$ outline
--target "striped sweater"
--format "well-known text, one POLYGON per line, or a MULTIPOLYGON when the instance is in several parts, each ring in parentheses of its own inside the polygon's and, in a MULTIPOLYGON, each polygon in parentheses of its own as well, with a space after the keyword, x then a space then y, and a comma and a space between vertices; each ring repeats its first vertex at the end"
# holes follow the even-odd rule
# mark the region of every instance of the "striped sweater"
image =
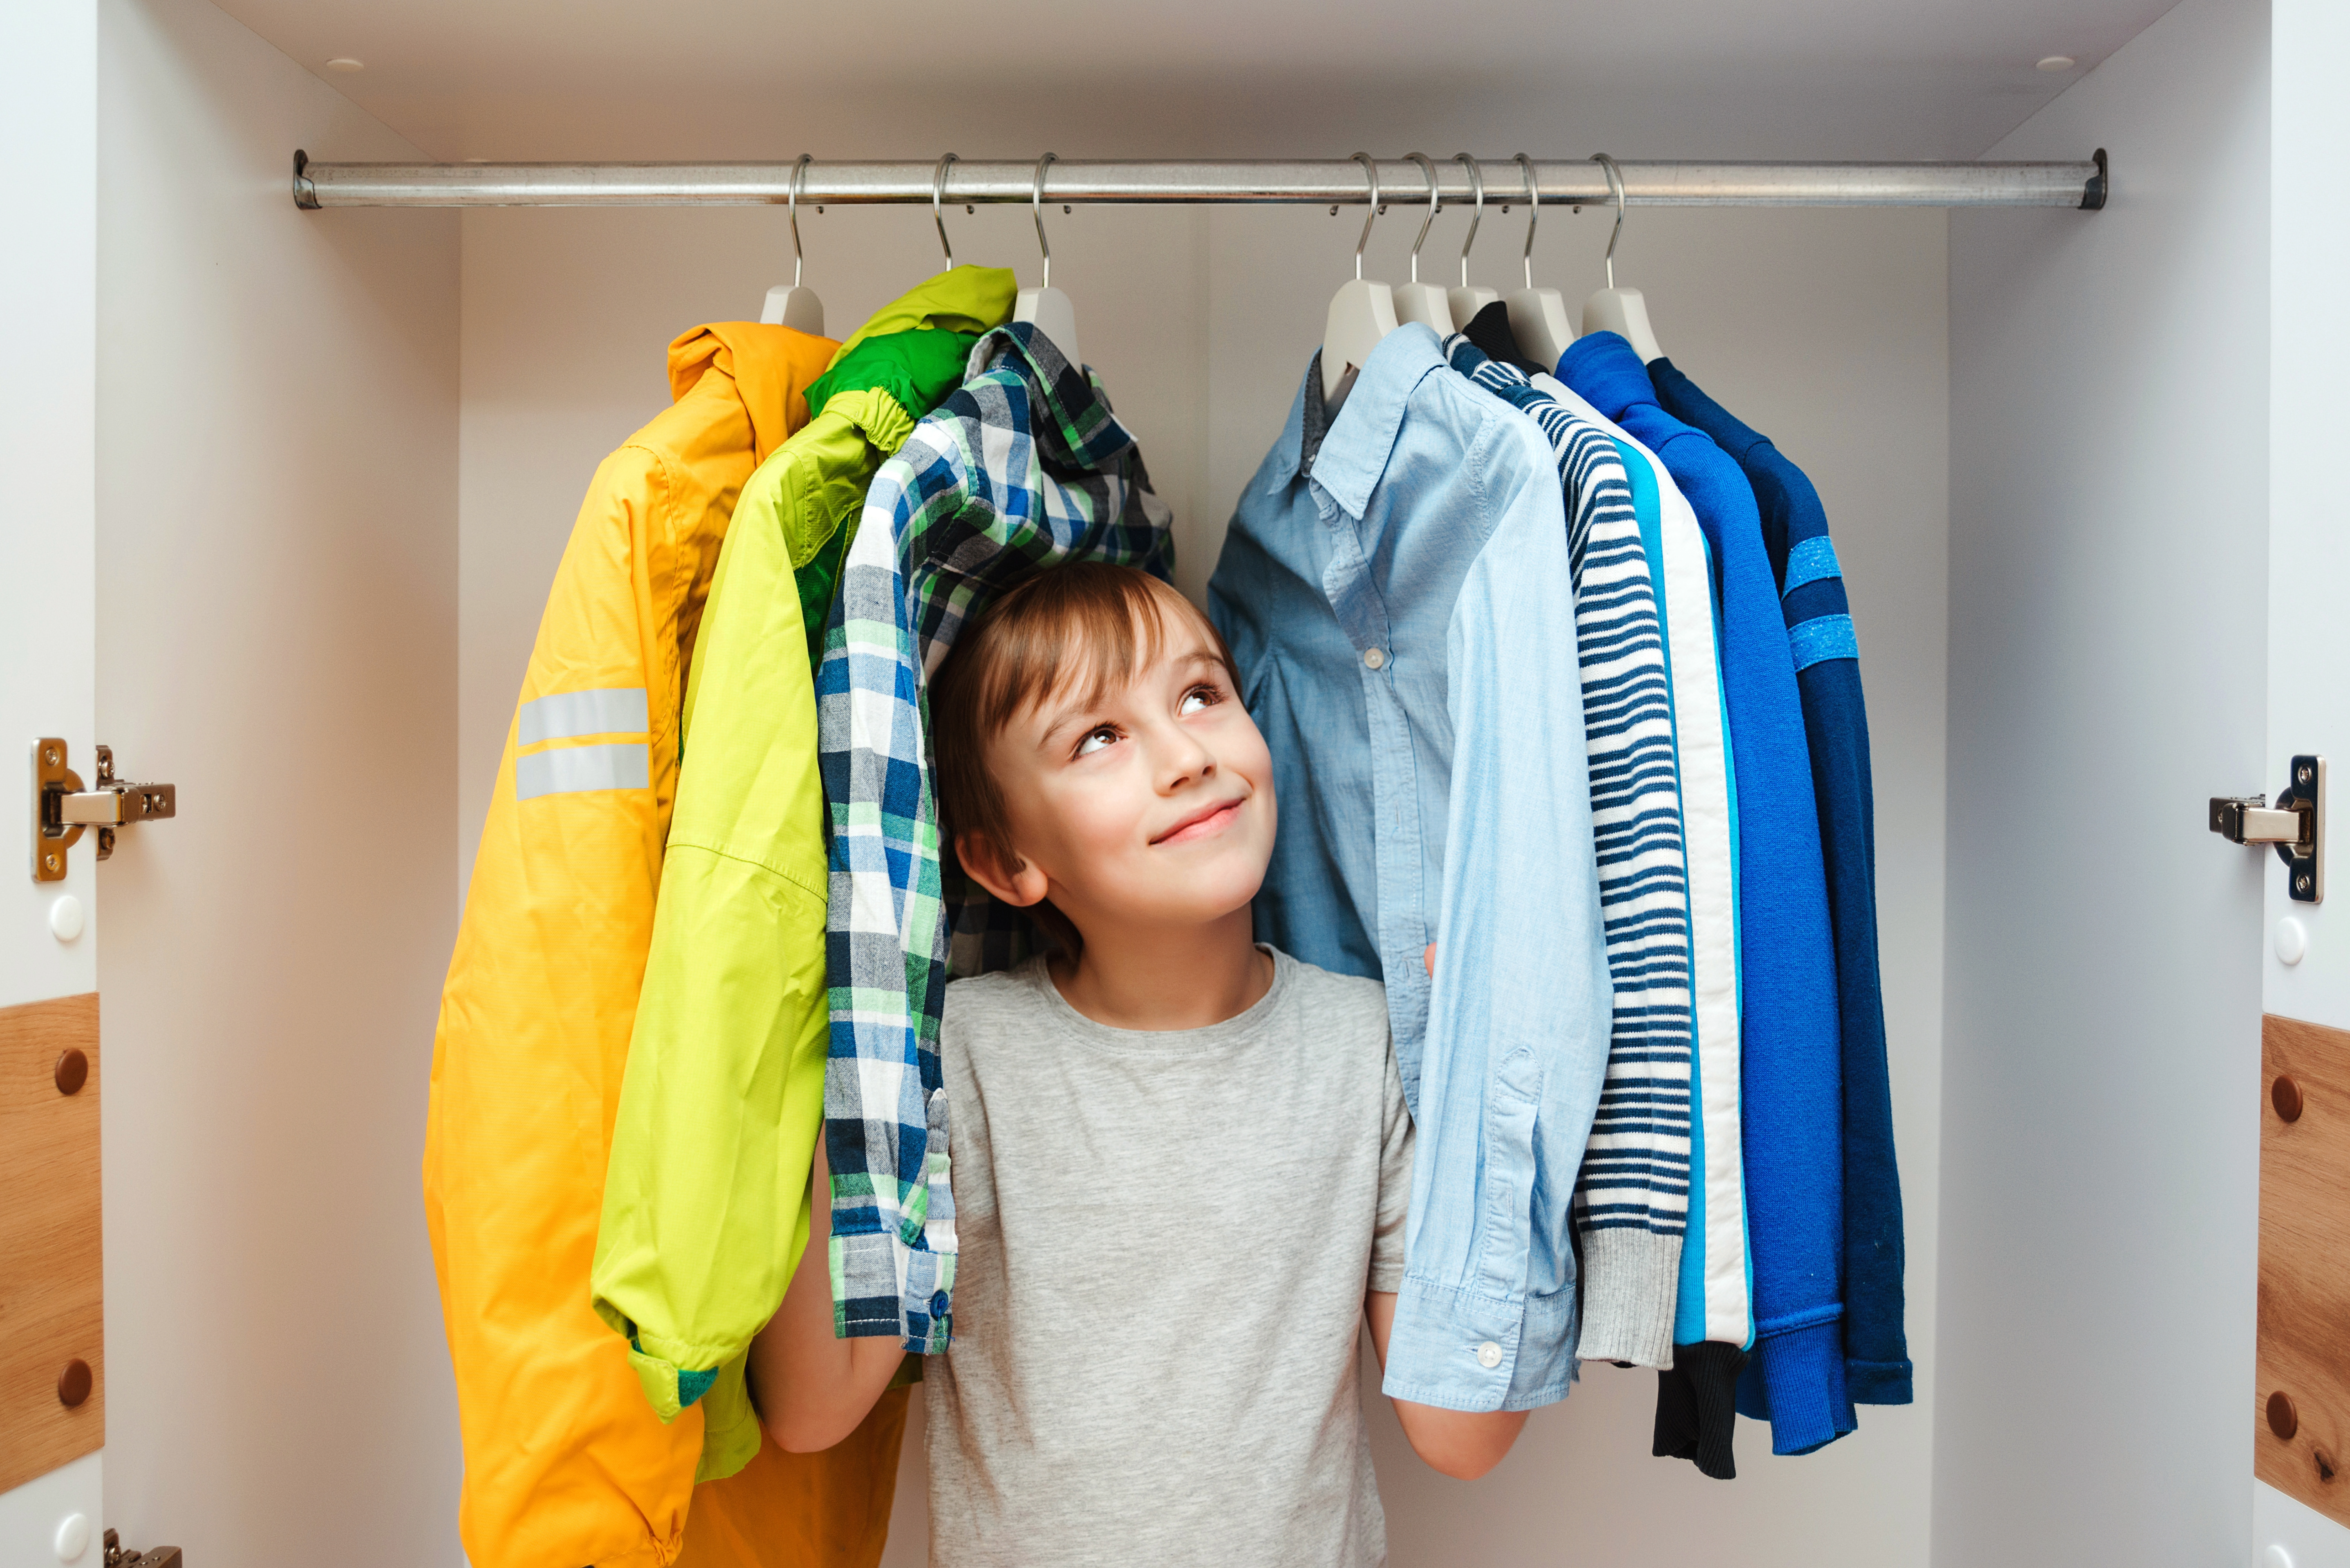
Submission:
POLYGON ((1606 952, 1615 997, 1607 1076, 1577 1180, 1573 1210, 1583 1258, 1581 1358, 1669 1366, 1680 1257, 1690 1194, 1692 1032, 1689 888, 1665 645, 1649 563, 1623 460, 1607 434, 1530 384, 1523 373, 1456 335, 1444 347, 1452 368, 1533 418, 1553 450, 1569 508, 1569 553, 1606 952))

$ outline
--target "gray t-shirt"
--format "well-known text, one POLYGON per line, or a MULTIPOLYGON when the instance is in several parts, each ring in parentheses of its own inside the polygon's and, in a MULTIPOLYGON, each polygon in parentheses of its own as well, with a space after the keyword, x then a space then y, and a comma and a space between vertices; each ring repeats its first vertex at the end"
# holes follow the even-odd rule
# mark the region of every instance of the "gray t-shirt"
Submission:
POLYGON ((1276 955, 1272 989, 1240 1016, 1209 1028, 1168 1033, 1117 1030, 1088 1020, 1061 998, 1042 961, 948 987, 941 1034, 958 1243, 951 1348, 925 1369, 933 1568, 1150 1565, 1373 1565, 1386 1561, 1385 1530, 1360 1405, 1357 1344, 1365 1293, 1400 1288, 1412 1143, 1380 985, 1276 955))

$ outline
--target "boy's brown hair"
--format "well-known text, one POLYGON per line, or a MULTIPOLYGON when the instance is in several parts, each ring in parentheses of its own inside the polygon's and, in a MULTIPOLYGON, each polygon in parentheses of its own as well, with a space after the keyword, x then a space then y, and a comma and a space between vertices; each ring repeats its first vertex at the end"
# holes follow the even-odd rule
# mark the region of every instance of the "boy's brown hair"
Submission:
MULTIPOLYGON (((971 835, 988 846, 1007 870, 1015 864, 1003 796, 986 765, 986 748, 1024 707, 1049 700, 1083 680, 1089 704, 1131 680, 1165 645, 1170 615, 1200 629, 1235 685, 1238 674, 1225 642, 1206 616, 1169 585, 1138 569, 1106 563, 1070 563, 1039 573, 1005 593, 963 632, 927 685, 943 855, 951 855, 957 836, 971 835)), ((1066 951, 1076 951, 1076 933, 1047 901, 1030 910, 1066 951)))

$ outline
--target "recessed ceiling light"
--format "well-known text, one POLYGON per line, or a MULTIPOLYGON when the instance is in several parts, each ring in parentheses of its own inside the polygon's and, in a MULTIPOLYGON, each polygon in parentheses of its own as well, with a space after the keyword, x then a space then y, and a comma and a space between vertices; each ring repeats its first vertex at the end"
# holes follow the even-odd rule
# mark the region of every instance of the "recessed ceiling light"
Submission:
MULTIPOLYGON (((364 62, 357 58, 345 57, 329 59, 326 64, 328 70, 341 74, 351 74, 364 70, 364 62)), ((2044 61, 2043 68, 2047 68, 2044 61)))
POLYGON ((2076 61, 2072 56, 2053 55, 2041 58, 2036 64, 2036 68, 2040 71, 2052 74, 2068 71, 2074 67, 2076 61))

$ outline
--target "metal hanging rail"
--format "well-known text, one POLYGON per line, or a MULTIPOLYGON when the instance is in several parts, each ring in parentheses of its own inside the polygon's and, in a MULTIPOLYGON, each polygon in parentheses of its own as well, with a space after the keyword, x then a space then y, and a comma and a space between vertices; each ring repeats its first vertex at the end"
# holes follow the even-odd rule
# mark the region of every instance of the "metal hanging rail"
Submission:
MULTIPOLYGON (((1832 162, 1618 161, 1626 203, 1648 206, 1848 207, 1867 206, 2102 208, 2106 195, 2106 156, 2101 149, 2089 160, 2058 162, 1832 162)), ((672 206, 785 204, 795 163, 323 163, 296 152, 292 192, 299 207, 672 206)), ((1365 203, 1372 190, 1362 163, 1352 160, 1138 161, 1055 160, 1044 200, 1064 204, 1365 203)), ((797 196, 802 204, 932 203, 941 166, 926 161, 807 163, 797 196)), ((946 166, 943 200, 951 203, 1030 203, 1036 184, 1035 161, 954 161, 946 166)), ((1533 163, 1542 205, 1602 205, 1616 200, 1604 169, 1596 161, 1544 160, 1533 163)), ((1481 161, 1486 202, 1509 204, 1528 199, 1524 171, 1513 158, 1481 161)), ((1378 161, 1377 189, 1390 202, 1428 195, 1428 177, 1418 161, 1378 161)), ((1467 203, 1473 194, 1465 163, 1436 165, 1437 198, 1467 203)))

